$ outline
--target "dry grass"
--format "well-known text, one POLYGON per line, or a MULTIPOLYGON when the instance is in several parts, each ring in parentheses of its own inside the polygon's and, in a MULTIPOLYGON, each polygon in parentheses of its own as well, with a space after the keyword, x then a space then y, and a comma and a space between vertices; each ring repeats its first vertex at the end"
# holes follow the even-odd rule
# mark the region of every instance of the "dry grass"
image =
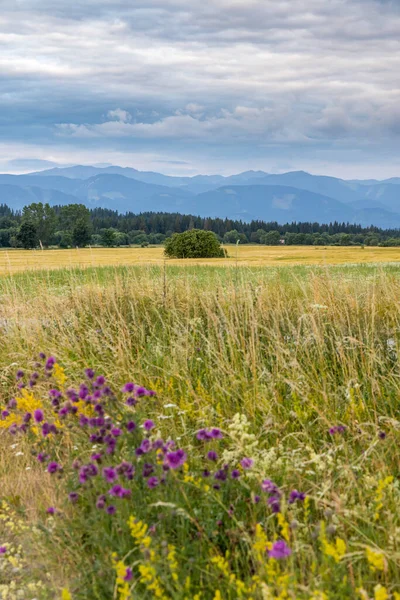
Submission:
MULTIPOLYGON (((245 245, 237 248, 233 246, 226 247, 230 257, 225 259, 168 260, 168 264, 175 265, 197 265, 234 266, 236 262, 242 266, 268 266, 291 265, 323 265, 353 263, 367 263, 400 262, 400 248, 352 247, 276 246, 245 245)), ((108 265, 160 265, 164 262, 162 246, 151 248, 93 248, 62 250, 29 251, 21 250, 0 250, 0 274, 10 274, 26 270, 52 269, 70 267, 94 267, 108 265)))

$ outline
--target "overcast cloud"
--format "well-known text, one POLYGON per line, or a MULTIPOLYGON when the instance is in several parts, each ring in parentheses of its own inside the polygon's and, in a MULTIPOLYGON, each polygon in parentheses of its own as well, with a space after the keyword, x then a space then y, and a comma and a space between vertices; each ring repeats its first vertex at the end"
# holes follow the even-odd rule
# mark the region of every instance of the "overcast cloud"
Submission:
POLYGON ((347 177, 384 177, 400 175, 400 2, 396 0, 210 0, 203 2, 188 0, 81 0, 81 4, 58 0, 0 0, 0 167, 12 170, 23 169, 24 160, 40 159, 60 163, 111 163, 177 174, 231 172, 253 168, 275 171, 301 169, 347 177))

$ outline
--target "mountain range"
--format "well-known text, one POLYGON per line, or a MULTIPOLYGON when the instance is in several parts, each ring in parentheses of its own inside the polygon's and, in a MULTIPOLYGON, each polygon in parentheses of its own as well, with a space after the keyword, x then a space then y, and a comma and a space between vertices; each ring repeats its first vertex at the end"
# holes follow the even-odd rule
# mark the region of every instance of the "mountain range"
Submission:
POLYGON ((247 221, 254 219, 283 222, 308 221, 323 223, 334 221, 358 223, 364 226, 374 225, 384 228, 400 228, 400 178, 393 178, 381 181, 375 180, 347 180, 326 176, 314 175, 301 171, 278 174, 271 174, 260 171, 250 171, 226 177, 219 175, 200 175, 192 177, 176 177, 154 172, 116 166, 78 166, 56 168, 20 175, 0 174, 0 202, 17 210, 33 202, 47 202, 51 205, 62 205, 80 202, 91 208, 99 207, 134 213, 151 211, 174 212, 204 216, 241 219, 247 221))

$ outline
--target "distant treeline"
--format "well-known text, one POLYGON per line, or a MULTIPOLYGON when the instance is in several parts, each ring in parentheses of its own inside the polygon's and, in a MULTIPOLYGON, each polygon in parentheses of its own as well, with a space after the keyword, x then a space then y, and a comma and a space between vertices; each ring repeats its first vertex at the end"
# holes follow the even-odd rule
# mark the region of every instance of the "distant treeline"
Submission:
POLYGON ((366 228, 356 224, 334 222, 327 224, 306 222, 281 224, 256 220, 249 222, 238 220, 215 218, 206 218, 176 213, 162 213, 146 212, 139 214, 128 213, 120 214, 116 211, 101 208, 89 209, 80 204, 51 207, 47 204, 35 203, 25 207, 22 211, 14 211, 4 204, 0 204, 0 246, 32 248, 39 246, 80 247, 90 245, 112 246, 161 244, 174 233, 180 233, 194 228, 213 231, 220 241, 226 243, 245 243, 275 245, 283 243, 287 245, 337 245, 400 246, 400 229, 384 230, 373 226, 366 228))

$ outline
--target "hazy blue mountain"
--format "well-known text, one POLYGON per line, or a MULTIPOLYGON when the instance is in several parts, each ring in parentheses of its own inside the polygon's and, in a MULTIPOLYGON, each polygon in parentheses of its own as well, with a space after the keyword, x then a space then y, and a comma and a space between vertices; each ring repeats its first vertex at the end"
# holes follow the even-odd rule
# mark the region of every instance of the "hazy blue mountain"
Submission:
POLYGON ((303 221, 310 221, 328 222, 336 220, 346 221, 351 219, 355 211, 346 205, 332 198, 311 192, 287 186, 244 185, 242 186, 227 186, 196 196, 196 203, 200 214, 206 216, 224 216, 246 219, 261 219, 269 221, 277 220, 278 222, 303 221))
POLYGON ((61 167, 31 174, 17 175, 0 175, 0 201, 17 208, 34 201, 48 202, 53 205, 81 201, 91 208, 96 206, 123 211, 173 211, 213 216, 249 219, 254 218, 283 221, 306 220, 325 222, 333 220, 357 222, 367 225, 373 224, 384 227, 400 227, 400 184, 400 178, 391 178, 391 183, 372 180, 366 181, 347 181, 331 177, 317 176, 301 171, 273 175, 258 171, 249 171, 226 177, 219 175, 187 177, 174 177, 152 172, 142 172, 135 169, 112 166, 79 166, 61 167))
POLYGON ((31 187, 25 187, 9 184, 0 184, 0 202, 7 205, 14 210, 20 210, 27 205, 36 202, 48 203, 53 206, 56 205, 61 205, 79 202, 78 198, 69 194, 67 194, 59 190, 45 189, 33 186, 31 187))

